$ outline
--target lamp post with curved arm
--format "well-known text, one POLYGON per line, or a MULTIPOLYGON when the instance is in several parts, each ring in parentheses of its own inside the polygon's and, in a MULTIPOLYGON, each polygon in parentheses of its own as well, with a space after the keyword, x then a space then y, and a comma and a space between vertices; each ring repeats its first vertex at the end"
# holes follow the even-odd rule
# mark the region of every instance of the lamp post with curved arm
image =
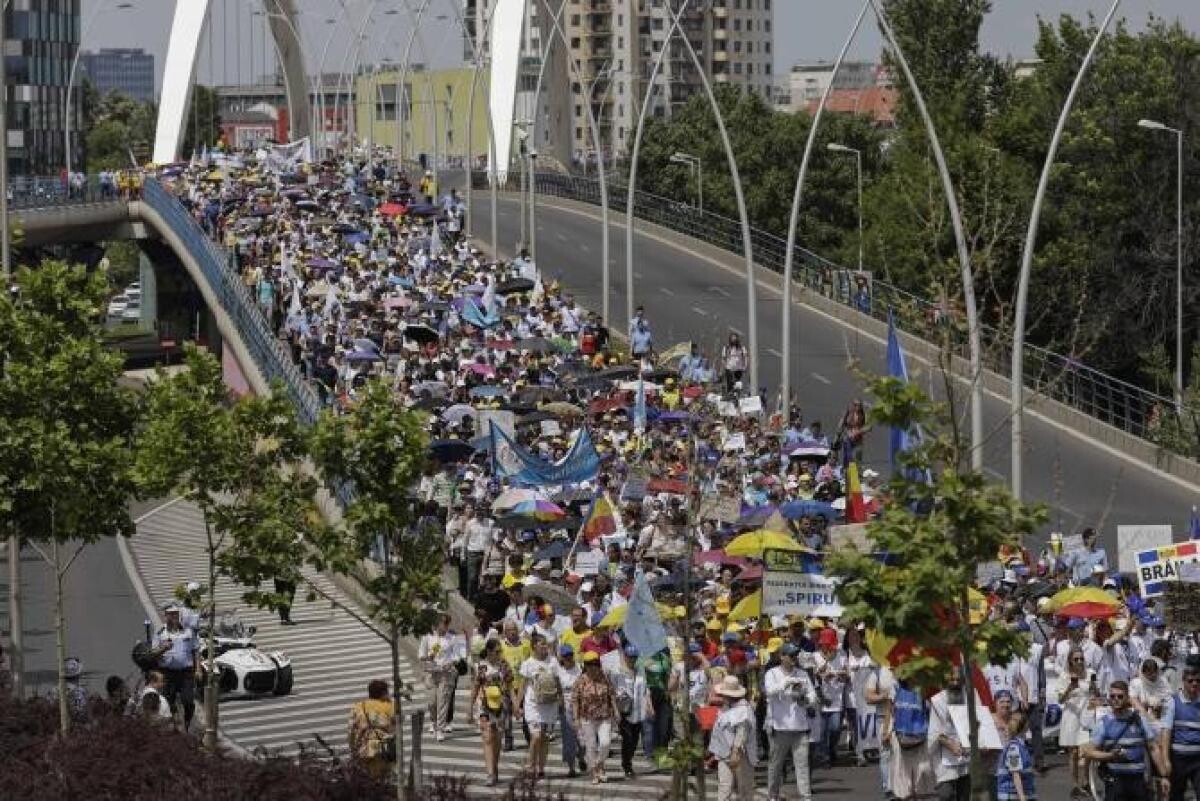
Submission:
MULTIPOLYGON (((72 169, 72 97, 76 79, 77 69, 83 53, 83 41, 87 36, 102 11, 107 8, 109 0, 101 0, 88 18, 82 30, 79 43, 69 73, 64 105, 64 128, 65 166, 69 185, 72 169)), ((121 2, 114 6, 114 10, 128 10, 134 8, 134 2, 121 2)), ((5 13, 1 8, 0 13, 5 13)))
POLYGON ((936 129, 918 85, 896 37, 887 16, 878 0, 870 0, 880 26, 904 74, 920 116, 923 121, 937 168, 941 178, 955 238, 960 267, 968 329, 970 384, 971 468, 976 472, 983 472, 982 374, 980 331, 974 287, 972 267, 957 196, 936 129))
MULTIPOLYGON (((346 94, 352 94, 354 89, 353 85, 354 75, 357 71, 362 52, 362 46, 366 36, 366 28, 373 18, 372 16, 379 0, 372 0, 355 34, 355 44, 352 49, 348 49, 342 60, 334 106, 334 119, 338 118, 341 102, 343 79, 347 85, 346 94), (347 76, 346 71, 347 66, 351 66, 351 72, 347 76)), ((347 140, 351 139, 349 133, 354 121, 354 116, 351 112, 347 117, 347 140)))
POLYGON ((1011 355, 1010 398, 1011 467, 1010 488, 1014 498, 1022 498, 1023 471, 1024 357, 1025 327, 1029 284, 1040 219, 1044 198, 1065 125, 1078 91, 1121 1, 1113 1, 1083 60, 1067 96, 1052 137, 1034 198, 1021 261, 1014 314, 1014 335, 1011 355))
POLYGON ((797 178, 790 215, 783 275, 783 294, 781 348, 781 374, 780 395, 782 408, 789 409, 791 397, 791 329, 793 270, 800 207, 809 166, 821 121, 836 78, 870 6, 870 0, 865 0, 834 64, 831 79, 826 86, 811 123, 797 178))
MULTIPOLYGON (((406 82, 411 63, 411 56, 412 48, 420 28, 423 15, 430 4, 430 0, 423 0, 415 15, 412 29, 406 46, 397 88, 397 143, 396 152, 398 169, 403 169, 404 149, 404 142, 406 82)), ((411 10, 406 0, 404 4, 406 9, 411 10)))

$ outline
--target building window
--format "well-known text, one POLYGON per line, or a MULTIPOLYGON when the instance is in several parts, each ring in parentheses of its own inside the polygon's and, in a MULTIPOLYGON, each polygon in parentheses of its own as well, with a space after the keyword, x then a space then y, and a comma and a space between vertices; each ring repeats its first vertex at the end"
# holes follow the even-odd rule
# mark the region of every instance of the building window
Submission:
POLYGON ((733 49, 736 54, 742 52, 742 43, 740 40, 733 43, 733 49))
POLYGON ((738 74, 738 75, 742 74, 742 62, 734 62, 733 68, 734 74, 738 74))

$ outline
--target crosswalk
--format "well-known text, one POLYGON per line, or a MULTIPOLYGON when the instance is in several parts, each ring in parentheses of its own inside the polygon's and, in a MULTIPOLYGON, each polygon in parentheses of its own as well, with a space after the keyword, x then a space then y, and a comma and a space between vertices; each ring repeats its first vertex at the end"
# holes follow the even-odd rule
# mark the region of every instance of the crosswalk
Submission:
MULTIPOLYGON (((219 716, 222 734, 236 746, 252 753, 262 750, 292 757, 303 748, 344 757, 347 751, 346 726, 349 707, 364 697, 370 679, 391 677, 390 649, 383 640, 325 597, 309 601, 300 590, 291 615, 297 626, 283 627, 273 613, 248 607, 240 598, 242 589, 227 580, 217 586, 218 610, 237 608, 244 622, 257 626, 256 642, 262 650, 283 650, 293 661, 295 684, 289 696, 222 701, 219 716)), ((141 518, 129 546, 137 569, 153 603, 160 608, 172 599, 175 586, 190 580, 202 581, 207 575, 203 519, 197 506, 177 500, 159 507, 141 518)), ((485 776, 479 732, 469 717, 469 682, 460 680, 456 693, 454 728, 441 743, 427 735, 421 740, 425 777, 444 774, 469 776, 473 783, 472 797, 502 797, 521 772, 527 752, 518 729, 514 751, 501 754, 500 783, 494 788, 483 787, 485 776)), ((611 799, 660 799, 670 790, 671 778, 667 772, 651 772, 651 765, 640 756, 635 758, 636 778, 624 780, 619 767, 619 739, 614 738, 604 795, 611 799)), ((545 787, 567 798, 595 798, 598 790, 587 777, 568 779, 558 739, 551 745, 545 787)), ((399 675, 414 691, 408 710, 424 705, 425 695, 418 667, 402 657, 399 675)), ((356 607, 326 576, 306 570, 306 578, 337 604, 356 607)), ((715 794, 715 776, 708 791, 715 794)))

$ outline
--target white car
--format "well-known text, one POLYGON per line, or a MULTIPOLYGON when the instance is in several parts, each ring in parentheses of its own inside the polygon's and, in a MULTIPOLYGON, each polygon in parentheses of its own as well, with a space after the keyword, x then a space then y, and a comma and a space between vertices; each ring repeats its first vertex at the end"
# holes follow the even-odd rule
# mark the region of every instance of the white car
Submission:
POLYGON ((121 313, 122 320, 127 321, 136 321, 141 319, 141 309, 140 300, 130 300, 121 313))
POLYGON ((110 301, 107 312, 108 317, 113 318, 121 318, 128 305, 126 299, 122 296, 118 296, 110 301))

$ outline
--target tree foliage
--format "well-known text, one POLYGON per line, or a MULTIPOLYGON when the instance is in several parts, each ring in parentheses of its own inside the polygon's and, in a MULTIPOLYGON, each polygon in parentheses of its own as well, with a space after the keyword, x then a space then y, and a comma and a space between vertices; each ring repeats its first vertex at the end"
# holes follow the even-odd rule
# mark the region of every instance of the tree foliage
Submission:
POLYGON ((62 547, 70 543, 75 551, 104 537, 131 535, 133 529, 127 504, 135 494, 131 447, 136 405, 132 395, 117 384, 122 371, 122 357, 105 349, 101 337, 108 287, 104 276, 58 261, 45 261, 35 269, 23 268, 16 275, 16 291, 0 296, 0 357, 4 376, 0 384, 0 514, 6 534, 13 530, 51 564, 56 581, 55 606, 61 722, 64 729, 69 726, 61 667, 66 645, 66 624, 61 583, 74 558, 60 555, 62 547))
POLYGON ((84 109, 87 168, 92 171, 130 168, 130 153, 139 161, 145 161, 152 148, 156 125, 157 110, 154 104, 140 102, 116 91, 101 95, 88 82, 84 92, 84 109))

